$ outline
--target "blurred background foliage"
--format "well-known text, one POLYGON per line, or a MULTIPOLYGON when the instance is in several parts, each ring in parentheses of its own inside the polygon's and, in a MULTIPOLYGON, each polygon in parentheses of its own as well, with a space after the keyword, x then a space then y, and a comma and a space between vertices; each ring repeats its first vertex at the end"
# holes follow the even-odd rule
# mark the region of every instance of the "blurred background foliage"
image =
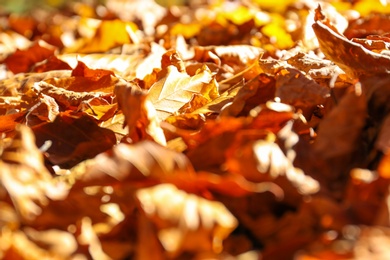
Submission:
POLYGON ((0 11, 4 13, 26 13, 35 8, 59 9, 64 7, 67 4, 77 2, 81 2, 85 4, 93 6, 99 4, 104 4, 106 0, 0 0, 0 11))

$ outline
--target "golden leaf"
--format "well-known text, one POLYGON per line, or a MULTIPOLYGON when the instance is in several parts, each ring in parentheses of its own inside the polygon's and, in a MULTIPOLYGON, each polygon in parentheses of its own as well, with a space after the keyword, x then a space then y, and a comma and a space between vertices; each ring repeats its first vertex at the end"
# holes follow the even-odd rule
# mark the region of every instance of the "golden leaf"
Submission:
POLYGON ((137 191, 136 196, 144 213, 157 228, 157 236, 162 245, 167 252, 173 255, 177 254, 181 251, 188 251, 197 252, 202 251, 221 252, 222 248, 222 242, 234 229, 237 225, 237 221, 234 216, 230 213, 222 203, 215 201, 211 201, 178 189, 174 185, 168 184, 161 184, 154 187, 141 189, 137 191))
POLYGON ((195 75, 191 77, 187 74, 183 72, 179 72, 175 66, 168 66, 167 69, 166 74, 149 89, 148 97, 157 111, 158 117, 163 120, 176 112, 187 103, 191 101, 195 93, 199 93, 210 101, 218 97, 218 86, 209 69, 205 67, 195 75))

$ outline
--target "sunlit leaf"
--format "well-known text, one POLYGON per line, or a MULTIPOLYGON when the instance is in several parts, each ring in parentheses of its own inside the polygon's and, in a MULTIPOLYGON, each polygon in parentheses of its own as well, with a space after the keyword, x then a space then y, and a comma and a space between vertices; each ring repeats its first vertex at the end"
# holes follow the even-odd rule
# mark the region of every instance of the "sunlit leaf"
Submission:
POLYGON ((124 126, 128 126, 129 136, 134 142, 145 139, 151 138, 163 145, 167 144, 160 125, 160 120, 158 117, 155 109, 148 97, 146 91, 142 90, 136 83, 123 83, 121 82, 116 85, 115 90, 118 100, 119 105, 122 110, 125 117, 124 126))
POLYGON ((163 147, 160 145, 150 141, 143 141, 133 145, 125 144, 120 144, 115 146, 109 151, 98 156, 89 163, 77 165, 71 170, 77 172, 81 172, 79 179, 75 187, 81 187, 101 185, 115 185, 113 184, 125 185, 128 181, 130 186, 132 182, 139 181, 165 182, 177 175, 181 174, 185 176, 192 176, 193 170, 187 158, 183 155, 163 147))
POLYGON ((19 124, 15 132, 17 133, 13 141, 9 146, 5 148, 0 157, 1 170, 0 179, 0 188, 10 196, 16 210, 23 221, 31 221, 36 216, 41 213, 41 206, 45 205, 49 198, 62 198, 66 194, 66 190, 62 184, 57 185, 53 182, 52 177, 44 164, 43 155, 39 150, 35 144, 35 139, 32 131, 27 127, 19 124))
POLYGON ((83 53, 103 52, 118 46, 132 42, 131 34, 135 34, 135 32, 138 28, 134 23, 121 21, 122 20, 108 20, 106 21, 102 21, 97 29, 95 35, 90 39, 86 43, 78 52, 83 53))
POLYGON ((192 194, 187 193, 178 189, 174 186, 169 184, 163 184, 150 188, 140 189, 136 195, 142 209, 144 213, 157 228, 157 236, 163 247, 167 252, 174 255, 183 250, 194 251, 201 251, 220 252, 222 249, 222 242, 226 237, 237 225, 237 221, 234 217, 220 202, 214 201, 210 201, 192 194), (167 201, 173 202, 166 205, 167 201))
POLYGON ((185 73, 179 72, 175 66, 169 66, 165 75, 150 88, 148 94, 150 100, 157 111, 159 118, 164 119, 178 111, 182 107, 191 100, 194 94, 198 93, 200 94, 210 101, 214 99, 218 96, 217 83, 213 80, 213 76, 207 67, 200 71, 195 76, 191 77, 185 73))

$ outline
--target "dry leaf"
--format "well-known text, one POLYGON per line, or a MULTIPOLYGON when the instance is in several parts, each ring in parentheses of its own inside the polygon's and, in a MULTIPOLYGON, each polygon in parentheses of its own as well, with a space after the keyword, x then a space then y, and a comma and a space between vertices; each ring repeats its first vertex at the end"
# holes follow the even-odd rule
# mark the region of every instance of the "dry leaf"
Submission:
POLYGON ((210 201, 192 194, 179 190, 174 186, 170 184, 161 184, 151 188, 140 189, 136 195, 142 209, 144 213, 157 228, 157 236, 163 247, 169 254, 174 256, 183 251, 197 252, 198 251, 208 251, 221 252, 222 248, 222 242, 237 225, 237 221, 234 217, 220 202, 210 201), (173 202, 166 205, 166 201, 173 202))
POLYGON ((47 203, 49 198, 54 199, 62 198, 66 193, 65 187, 61 184, 57 185, 53 182, 52 177, 44 164, 43 156, 39 149, 35 146, 35 139, 32 131, 27 127, 19 124, 15 132, 17 133, 12 143, 7 147, 3 151, 0 158, 1 170, 0 179, 2 191, 6 192, 11 199, 22 221, 32 221, 35 217, 41 213, 41 207, 47 203))
POLYGON ((316 11, 316 21, 313 25, 313 28, 316 34, 322 51, 328 58, 334 62, 351 77, 356 77, 379 74, 387 73, 388 69, 387 69, 390 65, 390 58, 385 55, 382 55, 371 51, 365 48, 361 45, 353 42, 349 40, 344 36, 330 27, 329 23, 321 12, 319 7, 316 11))
POLYGON ((211 101, 218 97, 218 85, 215 81, 209 69, 205 67, 192 77, 183 72, 179 72, 175 66, 168 66, 166 71, 158 81, 150 87, 148 94, 148 97, 157 111, 158 117, 162 120, 175 113, 193 98, 193 94, 200 94, 209 101, 211 101))
POLYGON ((41 146, 48 142, 49 146, 45 153, 49 161, 54 165, 59 165, 62 167, 69 168, 82 161, 93 157, 100 153, 109 149, 117 142, 114 133, 110 130, 101 128, 93 121, 88 117, 85 116, 77 119, 66 116, 60 116, 59 114, 53 122, 36 126, 33 129, 37 139, 38 146, 41 146))
POLYGON ((55 49, 54 47, 42 41, 34 42, 27 50, 19 50, 15 52, 6 58, 2 63, 6 64, 9 70, 16 74, 22 72, 30 72, 32 66, 36 63, 44 60, 50 57, 50 56, 54 55, 55 49))
POLYGON ((135 142, 139 140, 150 138, 163 145, 166 145, 166 140, 162 130, 160 127, 160 120, 157 116, 156 110, 149 99, 147 92, 143 90, 134 82, 120 82, 115 86, 115 91, 119 105, 122 110, 125 117, 124 125, 128 126, 129 135, 133 140, 135 142))

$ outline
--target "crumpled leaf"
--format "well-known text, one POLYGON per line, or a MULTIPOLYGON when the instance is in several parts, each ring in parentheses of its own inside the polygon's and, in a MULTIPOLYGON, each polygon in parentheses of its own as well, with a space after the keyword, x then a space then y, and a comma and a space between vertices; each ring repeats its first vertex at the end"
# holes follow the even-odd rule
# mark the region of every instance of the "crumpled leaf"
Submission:
MULTIPOLYGON (((312 78, 316 80, 325 78, 329 80, 333 78, 336 75, 344 74, 344 72, 336 65, 332 62, 328 60, 321 59, 321 58, 316 56, 307 54, 303 52, 299 52, 299 53, 292 57, 287 60, 287 62, 299 70, 304 72, 312 78)), ((347 80, 345 77, 343 80, 347 80)))
POLYGON ((221 252, 222 248, 222 242, 237 225, 237 221, 233 215, 219 202, 215 201, 210 201, 192 194, 187 193, 178 189, 174 186, 170 184, 161 184, 154 187, 141 189, 137 191, 136 196, 144 213, 157 229, 157 236, 163 247, 167 251, 169 255, 176 256, 180 251, 205 252, 221 252), (166 205, 166 201, 173 202, 166 205))
POLYGON ((316 21, 313 25, 313 29, 316 34, 322 51, 328 58, 334 62, 351 77, 357 77, 371 75, 388 73, 388 68, 390 65, 390 59, 388 56, 379 54, 369 50, 360 45, 349 40, 334 29, 329 23, 322 13, 320 8, 316 8, 316 21))
POLYGON ((242 86, 234 96, 232 103, 227 106, 225 106, 222 112, 222 115, 229 115, 233 116, 242 115, 248 115, 251 110, 252 109, 271 100, 273 100, 275 96, 276 87, 275 82, 275 78, 267 75, 263 73, 261 73, 242 86))
POLYGON ((264 51, 260 48, 248 45, 233 45, 229 46, 196 46, 194 49, 194 55, 193 59, 200 61, 205 61, 211 58, 210 52, 216 55, 216 58, 219 58, 221 64, 227 64, 234 67, 244 66, 260 58, 264 51))
POLYGON ((279 98, 281 102, 294 106, 297 109, 301 109, 303 114, 306 118, 310 119, 313 112, 316 107, 325 103, 326 98, 330 96, 330 92, 329 88, 324 87, 318 84, 314 81, 306 77, 300 71, 293 69, 283 69, 276 74, 275 92, 275 96, 279 98))
MULTIPOLYGON (((303 171, 292 164, 295 158, 295 152, 291 149, 296 143, 299 137, 291 130, 292 124, 291 120, 282 128, 276 132, 281 141, 285 138, 285 146, 283 149, 272 139, 276 137, 264 128, 263 136, 259 133, 257 138, 252 134, 237 136, 234 145, 231 146, 227 153, 227 157, 226 166, 230 172, 243 175, 248 181, 257 182, 270 181, 283 176, 302 194, 311 194, 316 193, 319 189, 319 183, 309 176, 305 175, 303 171)), ((286 187, 284 185, 282 189, 286 187)))
POLYGON ((83 62, 79 61, 76 66, 72 71, 71 76, 66 78, 50 78, 45 80, 45 82, 70 91, 81 92, 98 92, 113 93, 114 86, 118 79, 112 71, 101 69, 91 69, 84 64, 83 62))
POLYGON ((95 104, 108 105, 113 98, 113 93, 95 92, 78 92, 64 89, 51 84, 44 81, 39 81, 41 82, 34 83, 33 88, 35 92, 44 94, 49 96, 53 98, 61 105, 66 109, 71 107, 78 108, 84 104, 82 103, 87 103, 93 100, 95 101, 95 104))

